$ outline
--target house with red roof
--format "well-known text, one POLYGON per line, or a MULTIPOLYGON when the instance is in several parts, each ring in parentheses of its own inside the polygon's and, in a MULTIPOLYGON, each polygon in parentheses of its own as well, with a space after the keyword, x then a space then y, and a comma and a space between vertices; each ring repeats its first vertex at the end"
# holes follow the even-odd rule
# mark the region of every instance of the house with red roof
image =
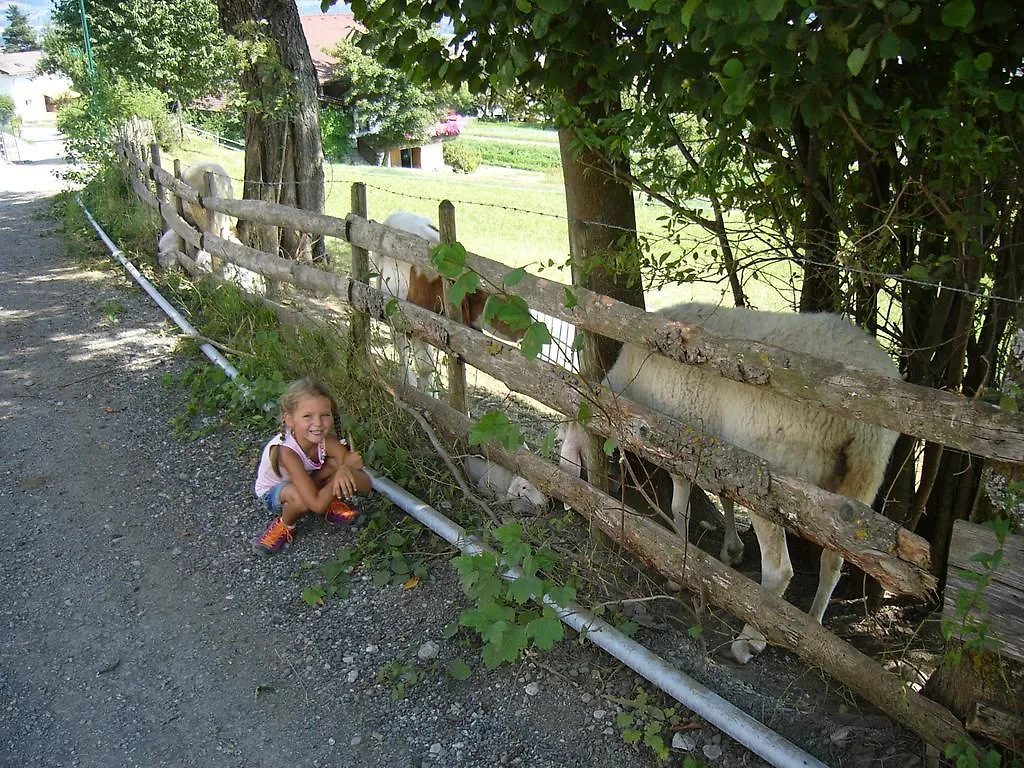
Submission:
MULTIPOLYGON (((344 95, 338 89, 338 78, 335 68, 338 63, 329 53, 338 43, 363 29, 353 16, 346 14, 316 14, 300 16, 300 20, 317 74, 320 94, 327 99, 344 95)), ((376 165, 416 168, 428 170, 440 170, 445 167, 442 148, 444 138, 458 133, 457 127, 453 133, 451 121, 441 121, 442 129, 434 131, 434 138, 428 142, 410 141, 405 144, 378 146, 373 143, 370 131, 357 129, 356 143, 358 152, 366 161, 376 165)))
POLYGON ((335 79, 335 68, 337 61, 327 52, 337 46, 342 41, 361 31, 362 27, 350 14, 316 14, 299 17, 301 24, 317 74, 318 82, 322 92, 326 94, 331 82, 335 79))

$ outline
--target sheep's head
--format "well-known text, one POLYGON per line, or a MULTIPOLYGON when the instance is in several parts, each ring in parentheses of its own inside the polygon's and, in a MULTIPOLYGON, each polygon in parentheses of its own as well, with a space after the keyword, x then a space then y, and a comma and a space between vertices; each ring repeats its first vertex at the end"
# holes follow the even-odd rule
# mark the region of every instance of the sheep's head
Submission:
POLYGON ((521 498, 527 500, 537 507, 547 507, 549 499, 534 486, 534 485, 524 478, 516 475, 511 481, 508 488, 507 493, 510 498, 521 498))

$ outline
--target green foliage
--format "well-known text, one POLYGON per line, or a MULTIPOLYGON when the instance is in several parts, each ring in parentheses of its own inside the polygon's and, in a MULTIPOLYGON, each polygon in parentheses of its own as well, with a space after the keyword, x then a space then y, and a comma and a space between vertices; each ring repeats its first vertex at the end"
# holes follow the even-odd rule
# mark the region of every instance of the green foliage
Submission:
MULTIPOLYGON (((674 706, 662 706, 654 703, 645 689, 638 688, 635 697, 630 700, 616 698, 612 700, 623 709, 616 715, 616 724, 625 743, 631 745, 643 745, 653 752, 660 763, 666 763, 669 757, 672 734, 676 728, 682 724, 682 719, 674 706)), ((701 764, 688 756, 686 765, 696 768, 701 764)))
POLYGON ((354 149, 353 135, 354 123, 351 112, 328 105, 322 105, 320 111, 320 124, 323 149, 325 158, 336 161, 344 160, 350 156, 354 149))
MULTIPOLYGON (((396 660, 382 666, 378 671, 376 678, 377 683, 391 686, 391 695, 394 700, 401 700, 407 698, 412 688, 424 681, 442 673, 442 664, 436 660, 425 663, 410 659, 408 660, 396 660)), ((456 659, 447 666, 443 671, 446 675, 454 680, 465 680, 471 675, 472 671, 468 665, 460 659, 456 659)))
MULTIPOLYGON (((505 327, 510 331, 523 333, 519 349, 526 358, 535 359, 544 346, 553 341, 546 323, 534 319, 525 300, 507 289, 515 286, 525 275, 525 269, 517 268, 505 275, 501 286, 491 286, 492 291, 484 306, 483 318, 486 323, 505 327)), ((455 281, 450 297, 453 302, 460 302, 464 296, 477 290, 482 282, 481 276, 466 265, 467 251, 459 242, 441 244, 435 247, 432 254, 432 263, 440 274, 455 281)), ((510 444, 512 435, 499 439, 504 444, 510 444)), ((485 442, 495 435, 479 437, 479 442, 485 442)), ((503 425, 496 425, 503 430, 503 425)))
POLYGON ((460 140, 446 142, 442 148, 444 162, 456 172, 463 173, 472 173, 480 165, 483 155, 478 149, 460 140))
POLYGON ((494 531, 493 539, 501 555, 486 550, 478 555, 459 555, 453 562, 459 574, 463 591, 476 605, 460 614, 459 625, 473 629, 484 643, 482 655, 485 665, 489 668, 516 661, 529 647, 547 651, 564 636, 563 626, 554 609, 544 603, 539 607, 526 607, 531 598, 539 602, 546 597, 563 606, 576 597, 572 587, 559 587, 542 575, 554 566, 556 559, 552 551, 544 547, 536 550, 523 539, 521 527, 516 523, 509 523, 494 531), (511 568, 517 568, 521 574, 515 579, 506 578, 511 568))
POLYGON ((35 34, 30 25, 27 15, 16 4, 11 4, 5 10, 6 24, 0 38, 3 42, 3 52, 7 53, 28 51, 38 49, 38 44, 35 34))
MULTIPOLYGON (((945 759, 953 761, 956 768, 1000 768, 1004 765, 1003 756, 998 750, 988 750, 983 754, 979 753, 978 748, 962 736, 956 743, 946 745, 944 752, 945 759)), ((1019 768, 1021 764, 1019 760, 1014 758, 1007 764, 1008 768, 1019 768)))
POLYGON ((217 111, 190 109, 187 113, 189 122, 198 127, 221 138, 244 144, 245 138, 244 116, 237 99, 233 99, 224 109, 217 111))
POLYGON ((382 65, 374 56, 363 52, 355 42, 347 39, 340 42, 330 53, 338 60, 337 69, 346 94, 339 106, 357 115, 357 127, 364 131, 372 131, 372 143, 376 146, 384 147, 403 142, 428 139, 428 130, 440 116, 448 111, 453 100, 452 89, 445 87, 434 89, 422 86, 400 70, 382 65))
POLYGON ((242 111, 252 111, 275 120, 288 120, 297 113, 301 100, 301 91, 296 81, 296 75, 282 62, 277 40, 266 18, 237 24, 233 29, 233 36, 228 38, 228 50, 238 72, 245 73, 252 86, 245 89, 241 107, 242 111))
POLYGON ((12 97, 5 94, 0 94, 0 125, 7 125, 15 115, 16 111, 16 106, 12 97))
POLYGON ((67 138, 65 149, 69 160, 81 168, 69 174, 76 178, 87 179, 108 163, 112 155, 110 137, 129 119, 136 117, 151 121, 157 142, 166 148, 174 144, 177 138, 167 106, 166 98, 155 89, 119 80, 110 80, 102 77, 97 80, 97 88, 93 99, 79 98, 65 103, 58 112, 57 126, 67 138))
MULTIPOLYGON (((153 89, 163 94, 165 103, 176 100, 186 104, 200 97, 218 92, 232 73, 225 36, 221 30, 216 3, 211 0, 139 0, 131 3, 88 3, 87 7, 91 49, 98 70, 106 73, 106 80, 126 82, 153 89)), ((62 71, 72 78, 75 90, 84 94, 92 93, 92 83, 83 51, 82 24, 79 0, 56 0, 51 16, 51 26, 44 39, 44 66, 50 71, 62 71)))
POLYGON ((360 557, 357 550, 345 547, 341 550, 338 555, 324 564, 321 569, 324 582, 302 589, 301 597, 308 606, 322 606, 327 598, 345 598, 351 593, 349 578, 353 570, 359 563, 360 557))
POLYGON ((474 150, 479 153, 481 163, 487 165, 513 168, 541 172, 561 168, 561 157, 557 146, 531 145, 479 139, 460 138, 451 143, 454 148, 463 146, 468 150, 474 150))

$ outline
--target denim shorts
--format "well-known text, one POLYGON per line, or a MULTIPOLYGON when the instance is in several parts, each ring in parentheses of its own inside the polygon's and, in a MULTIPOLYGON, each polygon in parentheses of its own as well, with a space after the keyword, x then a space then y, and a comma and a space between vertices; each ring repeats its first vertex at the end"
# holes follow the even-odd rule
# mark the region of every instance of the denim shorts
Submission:
POLYGON ((281 494, 285 486, 289 484, 289 481, 282 481, 261 496, 260 500, 263 504, 271 513, 280 514, 284 508, 281 500, 281 494))

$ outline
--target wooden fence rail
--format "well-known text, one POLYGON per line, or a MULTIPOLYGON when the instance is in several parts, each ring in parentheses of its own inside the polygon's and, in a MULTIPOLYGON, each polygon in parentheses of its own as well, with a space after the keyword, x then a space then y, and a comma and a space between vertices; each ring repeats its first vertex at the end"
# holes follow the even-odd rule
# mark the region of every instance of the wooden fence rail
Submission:
MULTIPOLYGON (((912 690, 906 682, 814 621, 809 615, 695 547, 687 545, 669 531, 607 495, 524 449, 512 455, 491 447, 489 458, 532 480, 542 492, 564 498, 616 542, 635 554, 654 570, 707 597, 709 602, 758 627, 772 644, 787 649, 814 666, 821 668, 938 749, 967 736, 963 725, 948 709, 912 690)), ((413 407, 431 412, 432 424, 454 440, 466 442, 470 423, 466 416, 408 388, 401 394, 413 407)))

